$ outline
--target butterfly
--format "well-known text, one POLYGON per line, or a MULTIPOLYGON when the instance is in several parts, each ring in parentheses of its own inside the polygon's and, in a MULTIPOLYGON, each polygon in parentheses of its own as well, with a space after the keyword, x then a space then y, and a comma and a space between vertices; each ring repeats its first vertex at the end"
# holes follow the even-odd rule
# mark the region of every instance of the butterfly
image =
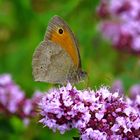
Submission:
POLYGON ((33 75, 35 81, 39 81, 53 83, 66 84, 67 82, 74 83, 80 82, 86 78, 87 74, 85 71, 82 71, 80 55, 77 41, 73 33, 67 24, 61 17, 57 16, 53 16, 49 21, 47 30, 45 34, 44 39, 39 45, 34 52, 32 61, 33 75))

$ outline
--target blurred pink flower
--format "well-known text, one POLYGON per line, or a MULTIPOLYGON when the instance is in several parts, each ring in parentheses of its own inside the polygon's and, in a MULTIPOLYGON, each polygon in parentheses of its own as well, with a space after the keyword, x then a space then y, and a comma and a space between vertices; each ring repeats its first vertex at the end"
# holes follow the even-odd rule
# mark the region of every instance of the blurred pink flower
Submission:
POLYGON ((2 74, 4 75, 0 75, 0 113, 2 113, 6 115, 15 115, 22 119, 23 119, 26 125, 29 121, 29 118, 31 118, 35 116, 36 114, 37 102, 39 102, 39 98, 41 97, 41 92, 35 92, 35 93, 31 99, 26 98, 25 93, 21 90, 19 86, 14 83, 10 75, 8 74, 2 74))
POLYGON ((130 98, 135 99, 137 95, 140 95, 140 84, 136 84, 132 86, 131 87, 129 92, 130 94, 130 98))
POLYGON ((118 92, 120 96, 124 95, 124 89, 122 81, 118 79, 119 80, 115 80, 112 85, 110 89, 110 90, 112 93, 117 92, 118 92))
POLYGON ((138 54, 140 53, 140 27, 139 29, 140 21, 140 0, 117 0, 101 0, 101 2, 97 9, 97 12, 99 16, 102 20, 100 25, 99 27, 104 37, 109 40, 112 41, 112 45, 119 50, 122 51, 138 54))
POLYGON ((139 112, 140 114, 140 84, 136 84, 134 85, 130 88, 129 93, 130 98, 127 98, 127 102, 132 106, 135 107, 135 110, 136 108, 139 112))
POLYGON ((5 75, 1 75, 0 78, 0 105, 2 109, 3 107, 3 110, 6 110, 10 112, 11 113, 15 113, 18 109, 19 107, 18 106, 20 102, 22 102, 23 99, 24 101, 24 92, 20 90, 20 88, 15 84, 14 83, 12 80, 10 75, 8 74, 3 74, 5 75))

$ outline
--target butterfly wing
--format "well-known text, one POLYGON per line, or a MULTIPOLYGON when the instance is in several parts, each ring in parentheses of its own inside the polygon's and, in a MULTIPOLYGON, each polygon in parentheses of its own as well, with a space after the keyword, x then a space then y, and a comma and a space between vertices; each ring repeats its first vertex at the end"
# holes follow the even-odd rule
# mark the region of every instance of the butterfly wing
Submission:
POLYGON ((44 40, 48 41, 49 40, 59 45, 61 45, 59 46, 65 49, 65 50, 72 59, 72 60, 74 64, 74 65, 78 68, 76 69, 81 68, 81 61, 79 52, 78 45, 77 41, 73 33, 69 27, 65 21, 64 23, 64 20, 58 16, 54 16, 50 21, 48 25, 48 28, 46 33, 45 36, 44 40))
POLYGON ((69 75, 71 71, 72 70, 76 71, 76 69, 74 65, 73 64, 72 60, 65 50, 57 44, 50 41, 43 41, 35 51, 33 57, 32 64, 33 70, 33 74, 35 81, 42 81, 52 83, 64 83, 68 82, 69 78, 69 75))
POLYGON ((57 16, 54 16, 49 22, 47 31, 45 35, 44 40, 35 51, 33 58, 32 64, 33 68, 33 74, 35 81, 42 81, 52 83, 58 83, 63 84, 69 82, 74 83, 78 82, 81 78, 85 77, 85 73, 81 70, 81 63, 79 51, 77 43, 77 41, 74 36, 74 35, 68 26, 64 21, 64 20, 57 16))

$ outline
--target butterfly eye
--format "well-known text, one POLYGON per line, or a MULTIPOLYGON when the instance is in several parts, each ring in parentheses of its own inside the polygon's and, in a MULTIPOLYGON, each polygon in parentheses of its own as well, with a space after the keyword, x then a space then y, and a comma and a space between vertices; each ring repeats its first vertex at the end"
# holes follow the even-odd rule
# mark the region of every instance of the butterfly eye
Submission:
POLYGON ((63 34, 63 32, 64 32, 62 28, 61 28, 58 30, 59 34, 63 34))

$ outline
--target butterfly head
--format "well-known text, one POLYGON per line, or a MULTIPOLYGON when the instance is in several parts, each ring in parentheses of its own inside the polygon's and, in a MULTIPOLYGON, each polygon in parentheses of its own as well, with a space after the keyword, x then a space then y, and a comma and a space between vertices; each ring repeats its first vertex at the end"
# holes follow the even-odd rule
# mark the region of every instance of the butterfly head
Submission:
POLYGON ((80 81, 84 81, 87 77, 87 72, 83 71, 80 69, 79 68, 78 75, 78 80, 80 81))

